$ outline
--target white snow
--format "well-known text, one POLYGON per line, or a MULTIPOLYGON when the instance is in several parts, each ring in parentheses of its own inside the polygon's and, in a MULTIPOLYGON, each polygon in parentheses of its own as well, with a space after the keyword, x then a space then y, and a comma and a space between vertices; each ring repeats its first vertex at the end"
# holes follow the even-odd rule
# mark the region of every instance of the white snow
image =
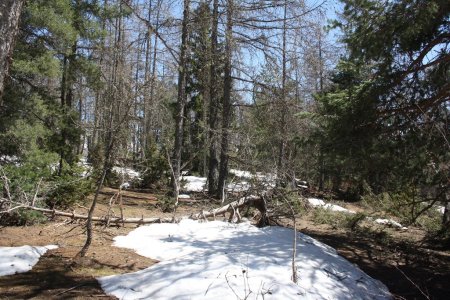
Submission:
POLYGON ((19 166, 19 158, 17 156, 13 155, 14 156, 5 155, 1 155, 0 158, 0 162, 7 163, 13 163, 14 165, 19 166))
POLYGON ((243 192, 248 190, 251 188, 251 184, 246 181, 237 181, 239 182, 234 182, 227 184, 226 189, 230 192, 243 192))
POLYGON ((201 192, 207 189, 205 188, 207 178, 203 177, 191 176, 182 176, 181 180, 186 182, 182 185, 181 190, 188 192, 201 192))
POLYGON ((446 213, 445 212, 445 207, 443 206, 437 206, 436 209, 436 211, 442 214, 446 213))
POLYGON ((234 175, 238 177, 249 179, 251 179, 255 176, 250 172, 248 171, 244 171, 235 169, 231 169, 230 168, 229 173, 234 175))
MULTIPOLYGON (((244 180, 240 180, 226 183, 226 190, 230 192, 242 192, 246 191, 251 190, 252 184, 246 180, 256 180, 262 185, 266 187, 274 187, 275 185, 276 176, 271 174, 265 174, 259 173, 253 174, 248 171, 244 171, 232 169, 231 168, 230 173, 244 180)), ((201 192, 207 190, 206 186, 207 178, 203 177, 193 176, 182 176, 181 180, 185 182, 181 185, 181 190, 187 192, 201 192)))
POLYGON ((309 198, 307 199, 310 205, 314 207, 321 207, 332 211, 343 212, 348 213, 355 214, 356 212, 352 210, 349 210, 338 205, 337 205, 326 203, 323 200, 315 198, 309 198))
POLYGON ((294 232, 290 229, 275 227, 257 228, 248 223, 233 224, 217 221, 202 223, 190 220, 183 220, 178 224, 154 224, 138 228, 127 235, 114 238, 116 246, 134 249, 138 254, 160 260, 161 262, 146 269, 133 273, 97 278, 105 292, 122 299, 300 299, 392 299, 387 289, 381 282, 371 278, 357 267, 338 255, 334 249, 298 232, 297 255, 296 259, 298 284, 291 282, 291 264, 293 237, 294 232))
POLYGON ((120 185, 120 189, 126 189, 130 188, 130 183, 129 182, 125 182, 120 185))
POLYGON ((87 162, 87 157, 81 157, 78 163, 78 164, 83 170, 81 174, 81 177, 87 177, 91 173, 93 169, 90 163, 87 162))
POLYGON ((113 166, 113 171, 120 175, 120 176, 127 177, 130 179, 139 179, 140 175, 140 173, 130 168, 121 167, 115 166, 114 168, 113 166))
POLYGON ((309 204, 315 207, 320 206, 324 206, 325 204, 325 202, 323 200, 315 198, 309 198, 307 199, 309 203, 309 204))
POLYGON ((186 194, 181 194, 177 197, 180 199, 190 199, 190 196, 186 194))
POLYGON ((378 218, 374 220, 374 222, 379 224, 391 226, 401 228, 399 229, 407 230, 408 228, 403 226, 399 223, 393 220, 389 219, 384 219, 378 218))
POLYGON ((58 246, 54 245, 43 246, 37 247, 25 245, 20 247, 0 247, 0 276, 10 275, 13 274, 26 272, 32 269, 33 266, 38 262, 39 258, 49 250, 58 248, 58 246))

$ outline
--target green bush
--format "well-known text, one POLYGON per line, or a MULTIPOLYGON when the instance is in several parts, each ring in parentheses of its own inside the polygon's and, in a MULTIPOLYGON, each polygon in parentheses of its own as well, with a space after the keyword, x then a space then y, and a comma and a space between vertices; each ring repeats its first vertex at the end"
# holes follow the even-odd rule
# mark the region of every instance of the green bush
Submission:
POLYGON ((313 221, 317 224, 326 224, 331 226, 334 228, 343 228, 347 229, 356 230, 360 222, 365 219, 366 215, 362 213, 350 214, 349 213, 337 212, 322 208, 314 208, 313 215, 313 221))
POLYGON ((45 223, 48 219, 43 213, 36 211, 25 209, 19 209, 7 214, 0 214, 0 224, 7 226, 18 226, 31 225, 45 223))
POLYGON ((155 184, 161 183, 161 181, 167 181, 168 177, 168 173, 169 167, 165 155, 154 146, 151 146, 146 152, 146 159, 142 163, 140 167, 142 178, 141 187, 148 188, 155 184))
POLYGON ((92 192, 94 187, 92 181, 87 179, 79 178, 67 177, 65 176, 57 179, 53 188, 47 193, 45 201, 46 205, 52 208, 57 208, 64 209, 72 207, 76 203, 83 202, 87 196, 92 192))
POLYGON ((342 225, 345 219, 345 214, 337 212, 332 211, 324 208, 318 207, 313 210, 313 219, 314 223, 319 224, 326 224, 331 226, 334 228, 338 228, 342 227, 342 225))
POLYGON ((371 195, 363 197, 363 205, 378 212, 382 212, 398 218, 400 223, 405 224, 403 225, 412 224, 421 227, 430 232, 435 232, 441 228, 442 218, 440 214, 432 208, 431 208, 419 215, 419 213, 429 204, 420 197, 416 189, 409 188, 402 191, 391 193, 387 193, 387 192, 376 195, 371 195))
POLYGON ((415 225, 416 225, 420 227, 427 231, 428 234, 435 234, 441 231, 442 229, 442 215, 437 211, 433 208, 432 208, 417 218, 415 225))
POLYGON ((161 209, 162 212, 173 212, 175 208, 175 200, 173 197, 167 196, 163 196, 165 197, 158 198, 158 202, 157 206, 161 209))
POLYGON ((44 196, 45 198, 45 203, 48 207, 53 208, 66 209, 72 207, 75 203, 84 201, 86 196, 93 192, 94 188, 94 183, 92 179, 88 178, 83 178, 81 175, 83 171, 82 167, 78 165, 70 166, 64 163, 62 175, 58 176, 53 176, 48 183, 49 187, 44 196))

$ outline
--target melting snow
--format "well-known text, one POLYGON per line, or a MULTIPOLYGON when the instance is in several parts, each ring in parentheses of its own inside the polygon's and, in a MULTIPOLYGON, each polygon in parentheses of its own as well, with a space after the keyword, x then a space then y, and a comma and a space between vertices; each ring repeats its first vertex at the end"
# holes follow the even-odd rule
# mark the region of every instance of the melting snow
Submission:
POLYGON ((332 204, 328 204, 323 201, 324 200, 313 198, 309 198, 307 199, 309 203, 309 204, 315 207, 322 207, 329 210, 334 211, 349 213, 354 214, 357 212, 350 210, 349 210, 340 206, 332 204))
POLYGON ((140 173, 130 168, 121 167, 115 166, 114 168, 113 166, 113 171, 117 173, 121 176, 127 177, 130 179, 139 179, 140 175, 140 173))
POLYGON ((390 293, 382 283, 371 278, 357 267, 338 255, 334 249, 298 232, 297 263, 298 285, 291 281, 291 263, 293 230, 279 227, 257 228, 248 223, 232 224, 218 221, 202 223, 190 220, 183 220, 178 224, 155 224, 140 227, 127 235, 114 238, 116 246, 134 249, 138 254, 160 260, 161 262, 146 269, 133 273, 97 278, 106 293, 111 294, 122 299, 262 299, 391 299, 390 293))
POLYGON ((254 176, 251 172, 247 171, 238 170, 234 169, 230 169, 229 172, 234 175, 238 177, 249 179, 253 178, 254 176))
POLYGON ((436 211, 442 214, 446 213, 445 212, 445 207, 443 206, 438 206, 437 208, 436 206, 436 211))
POLYGON ((206 180, 208 180, 204 177, 190 176, 182 176, 181 180, 186 182, 182 185, 181 190, 188 192, 201 192, 205 190, 206 180))
POLYGON ((20 247, 0 247, 0 276, 10 275, 13 274, 26 272, 32 269, 33 266, 38 262, 39 258, 49 250, 58 248, 58 246, 54 245, 43 246, 39 247, 29 246, 25 245, 20 247))
POLYGON ((404 227, 399 223, 393 220, 389 219, 382 219, 378 218, 373 221, 379 224, 386 225, 387 225, 400 228, 405 230, 409 228, 405 227, 404 227))
MULTIPOLYGON (((255 179, 261 184, 267 187, 275 187, 275 182, 276 176, 269 174, 264 175, 260 173, 256 173, 256 176, 247 171, 244 171, 231 169, 230 173, 236 176, 245 180, 239 180, 235 182, 231 182, 226 185, 226 190, 230 192, 242 192, 247 191, 252 188, 252 184, 246 180, 255 179)), ((184 181, 184 184, 182 184, 181 190, 187 192, 201 192, 207 190, 206 185, 207 178, 203 177, 191 176, 182 176, 182 181, 184 181)))

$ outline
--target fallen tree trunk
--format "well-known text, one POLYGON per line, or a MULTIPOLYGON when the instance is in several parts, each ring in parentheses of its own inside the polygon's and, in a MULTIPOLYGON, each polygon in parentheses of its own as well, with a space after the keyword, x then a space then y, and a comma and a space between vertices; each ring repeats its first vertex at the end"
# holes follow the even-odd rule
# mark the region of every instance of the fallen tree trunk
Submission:
MULTIPOLYGON (((136 199, 141 200, 149 201, 153 201, 157 202, 157 197, 148 195, 143 193, 132 191, 134 190, 122 190, 122 196, 126 198, 136 199)), ((112 189, 105 189, 105 188, 100 191, 100 194, 111 196, 116 195, 119 191, 120 190, 112 189)))
MULTIPOLYGON (((92 221, 104 223, 106 224, 107 222, 116 224, 121 223, 149 224, 156 223, 173 223, 178 221, 173 218, 125 218, 113 217, 108 219, 107 217, 92 217, 92 221)), ((42 212, 46 214, 56 215, 69 217, 75 219, 88 219, 88 215, 83 215, 72 213, 35 207, 30 206, 26 206, 25 209, 29 209, 42 212)))
MULTIPOLYGON (((258 221, 257 226, 261 227, 269 224, 269 218, 268 216, 264 198, 261 196, 247 196, 219 208, 194 214, 186 217, 195 220, 199 220, 222 215, 230 212, 230 222, 233 218, 240 222, 239 208, 250 206, 255 207, 260 213, 260 217, 258 221)), ((176 223, 180 221, 175 218, 132 218, 110 217, 107 216, 97 217, 92 216, 92 221, 102 223, 107 225, 111 224, 128 223, 141 224, 164 223, 176 223)), ((41 212, 53 216, 62 216, 77 219, 87 220, 89 215, 85 215, 55 210, 24 205, 16 208, 28 209, 41 212)))
POLYGON ((203 211, 199 213, 190 216, 191 219, 196 220, 205 219, 210 217, 214 217, 220 215, 224 215, 228 212, 232 213, 231 214, 230 219, 235 216, 240 219, 239 211, 238 209, 242 207, 251 206, 257 208, 260 213, 260 218, 257 224, 260 227, 268 225, 269 221, 266 207, 264 198, 261 196, 256 196, 252 195, 250 196, 244 197, 237 200, 219 208, 208 211, 203 211))

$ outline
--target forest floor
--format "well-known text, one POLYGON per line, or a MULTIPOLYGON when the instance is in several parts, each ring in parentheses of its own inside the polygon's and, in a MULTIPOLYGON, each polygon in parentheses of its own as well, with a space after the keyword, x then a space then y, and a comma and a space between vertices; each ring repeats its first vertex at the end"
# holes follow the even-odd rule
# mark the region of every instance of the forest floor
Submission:
MULTIPOLYGON (((0 299, 116 299, 105 294, 95 278, 101 276, 133 272, 147 267, 158 262, 138 255, 131 250, 112 246, 114 237, 126 234, 138 226, 133 224, 127 224, 123 227, 112 227, 96 226, 93 242, 86 257, 82 259, 75 259, 85 240, 83 222, 69 220, 62 218, 57 218, 44 224, 20 227, 0 227, 0 246, 20 246, 24 245, 41 246, 52 244, 59 245, 58 249, 48 251, 29 272, 0 277, 0 299)), ((297 228, 302 232, 336 249, 340 255, 357 265, 370 276, 384 282, 396 299, 447 299, 450 294, 450 251, 438 250, 425 241, 425 231, 411 227, 407 230, 401 230, 390 228, 352 231, 323 224, 316 224, 310 214, 306 214, 297 220, 297 228)), ((123 193, 123 212, 125 217, 173 217, 174 213, 163 213, 158 206, 158 195, 147 193, 127 191, 123 193)), ((185 216, 205 208, 205 201, 187 202, 181 203, 176 213, 177 217, 185 216)), ((116 191, 112 189, 104 189, 97 207, 95 215, 101 216, 107 213, 109 200, 116 191)), ((86 213, 87 208, 80 206, 75 213, 86 213)), ((359 209, 354 205, 339 203, 351 209, 359 209)), ((114 210, 116 215, 120 215, 117 205, 114 210)), ((291 225, 289 220, 285 220, 286 227, 291 225)))

